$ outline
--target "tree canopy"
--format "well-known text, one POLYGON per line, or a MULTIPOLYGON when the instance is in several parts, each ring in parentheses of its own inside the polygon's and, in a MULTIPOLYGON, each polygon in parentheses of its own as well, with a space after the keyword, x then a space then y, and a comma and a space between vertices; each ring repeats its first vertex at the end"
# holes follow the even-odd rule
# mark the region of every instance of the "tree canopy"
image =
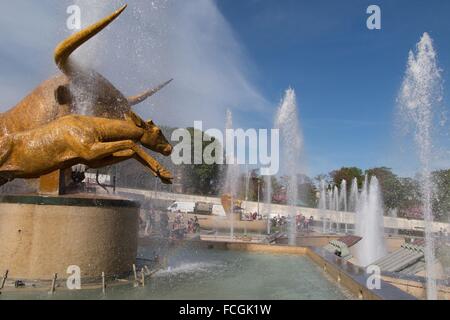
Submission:
POLYGON ((357 178, 359 188, 360 186, 361 188, 364 178, 362 169, 355 167, 342 167, 342 168, 330 172, 329 174, 332 179, 332 181, 334 184, 339 186, 341 184, 342 180, 346 180, 348 184, 349 183, 355 178, 357 178))

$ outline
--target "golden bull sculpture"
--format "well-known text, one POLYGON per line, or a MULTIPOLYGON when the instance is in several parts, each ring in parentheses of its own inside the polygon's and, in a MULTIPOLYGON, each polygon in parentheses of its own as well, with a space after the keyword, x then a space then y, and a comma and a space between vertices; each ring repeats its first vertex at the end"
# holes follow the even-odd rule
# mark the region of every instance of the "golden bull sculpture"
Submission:
POLYGON ((132 97, 126 97, 106 79, 98 73, 77 65, 69 57, 75 50, 102 30, 125 10, 125 6, 98 22, 74 34, 63 41, 56 47, 54 55, 55 62, 62 73, 44 82, 14 107, 5 113, 0 114, 0 185, 17 178, 36 178, 59 169, 66 169, 77 164, 84 164, 92 168, 97 168, 133 158, 140 162, 165 183, 171 183, 172 175, 144 150, 140 145, 166 156, 171 155, 172 147, 157 126, 151 120, 145 121, 135 114, 131 108, 154 94, 171 81, 164 83, 158 87, 132 97), (76 114, 81 105, 88 106, 89 116, 76 114))

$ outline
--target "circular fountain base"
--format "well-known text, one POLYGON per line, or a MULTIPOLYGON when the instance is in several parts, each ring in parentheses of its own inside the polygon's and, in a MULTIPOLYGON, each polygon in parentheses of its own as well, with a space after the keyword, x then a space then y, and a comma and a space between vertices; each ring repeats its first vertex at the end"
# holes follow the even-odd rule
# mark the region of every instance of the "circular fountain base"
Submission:
POLYGON ((100 197, 80 194, 64 196, 8 195, 0 196, 0 277, 8 269, 8 278, 29 280, 34 279, 51 279, 57 272, 59 280, 71 276, 67 272, 68 266, 79 266, 82 278, 100 277, 103 271, 106 275, 118 275, 130 273, 135 262, 137 251, 138 225, 138 214, 139 206, 136 202, 114 197, 100 197))

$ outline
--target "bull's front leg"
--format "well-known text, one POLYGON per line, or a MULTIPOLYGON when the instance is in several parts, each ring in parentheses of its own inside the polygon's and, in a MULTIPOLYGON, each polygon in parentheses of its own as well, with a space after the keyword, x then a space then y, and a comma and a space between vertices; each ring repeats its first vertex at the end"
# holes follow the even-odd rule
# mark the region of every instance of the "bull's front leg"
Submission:
MULTIPOLYGON (((90 161, 85 163, 89 168, 94 169, 101 168, 106 166, 110 166, 130 159, 135 159, 134 155, 136 155, 134 151, 130 149, 126 150, 117 152, 112 155, 106 157, 99 160, 90 161)), ((150 170, 153 175, 153 176, 157 177, 157 174, 150 169, 150 170)), ((147 163, 143 164, 147 167, 148 167, 147 163)))
POLYGON ((128 159, 133 158, 140 162, 151 170, 154 175, 160 178, 163 183, 170 185, 173 178, 170 172, 164 168, 161 164, 148 154, 134 142, 131 140, 123 140, 125 141, 107 142, 98 142, 93 144, 89 149, 88 153, 83 156, 86 161, 85 164, 92 168, 100 167, 120 162, 128 159))
POLYGON ((163 183, 168 184, 172 184, 172 180, 173 178, 171 173, 165 168, 156 160, 148 154, 140 147, 138 145, 133 149, 135 152, 134 158, 140 162, 145 166, 147 166, 160 178, 163 183))

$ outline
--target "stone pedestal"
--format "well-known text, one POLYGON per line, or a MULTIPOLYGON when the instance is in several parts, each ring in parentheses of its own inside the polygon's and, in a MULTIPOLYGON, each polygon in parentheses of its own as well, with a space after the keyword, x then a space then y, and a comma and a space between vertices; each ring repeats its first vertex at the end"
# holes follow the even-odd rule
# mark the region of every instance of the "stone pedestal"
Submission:
POLYGON ((66 190, 66 186, 68 185, 70 178, 71 168, 63 170, 57 170, 46 175, 39 177, 39 194, 44 195, 61 195, 65 194, 66 190))
POLYGON ((0 199, 0 275, 9 270, 8 278, 28 280, 36 279, 45 280, 51 279, 56 272, 60 280, 68 277, 67 268, 72 265, 80 266, 82 278, 99 278, 104 271, 107 276, 128 274, 131 270, 137 255, 138 217, 139 206, 136 202, 117 198, 82 195, 59 196, 17 195, 2 195, 0 199))

